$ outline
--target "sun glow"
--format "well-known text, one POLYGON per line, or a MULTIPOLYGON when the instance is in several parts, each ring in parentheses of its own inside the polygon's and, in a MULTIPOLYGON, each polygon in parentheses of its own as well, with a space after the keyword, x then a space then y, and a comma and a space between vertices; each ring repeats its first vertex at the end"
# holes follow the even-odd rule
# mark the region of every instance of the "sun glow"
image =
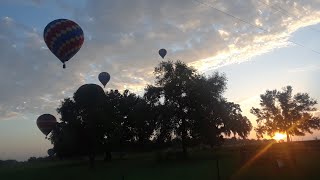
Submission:
POLYGON ((283 139, 287 136, 285 134, 279 133, 275 133, 275 136, 274 134, 273 139, 275 139, 276 141, 285 140, 283 139))

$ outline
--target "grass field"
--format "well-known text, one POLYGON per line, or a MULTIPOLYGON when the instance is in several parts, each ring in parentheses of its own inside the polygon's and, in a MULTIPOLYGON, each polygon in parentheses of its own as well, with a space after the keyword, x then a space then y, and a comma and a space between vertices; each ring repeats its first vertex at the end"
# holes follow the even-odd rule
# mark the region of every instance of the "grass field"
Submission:
MULTIPOLYGON (((49 180, 68 179, 72 180, 91 179, 95 179, 126 180, 174 180, 178 179, 187 180, 207 180, 218 179, 217 164, 216 158, 219 159, 220 179, 282 179, 320 179, 320 152, 314 148, 306 147, 303 145, 299 145, 295 154, 296 164, 293 166, 287 166, 283 168, 277 168, 275 159, 271 158, 258 158, 248 163, 242 163, 243 155, 235 148, 229 148, 223 149, 218 152, 208 151, 192 151, 189 160, 170 160, 158 162, 155 158, 155 153, 133 154, 126 159, 122 160, 116 159, 110 162, 97 161, 95 169, 89 169, 87 161, 61 161, 43 162, 25 163, 10 167, 0 167, 0 179, 7 180, 23 179, 42 180, 49 180)), ((278 151, 286 151, 288 147, 272 148, 273 152, 278 151)), ((260 147, 254 151, 253 156, 264 147, 260 147)), ((267 157, 268 151, 267 152, 259 157, 267 157)))

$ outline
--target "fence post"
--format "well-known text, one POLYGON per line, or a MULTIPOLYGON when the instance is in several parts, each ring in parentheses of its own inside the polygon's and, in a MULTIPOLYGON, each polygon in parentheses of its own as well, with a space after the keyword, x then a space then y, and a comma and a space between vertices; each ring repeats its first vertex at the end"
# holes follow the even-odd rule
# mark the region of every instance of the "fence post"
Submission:
POLYGON ((217 179, 220 180, 220 176, 219 167, 219 159, 217 157, 216 161, 217 173, 217 179))

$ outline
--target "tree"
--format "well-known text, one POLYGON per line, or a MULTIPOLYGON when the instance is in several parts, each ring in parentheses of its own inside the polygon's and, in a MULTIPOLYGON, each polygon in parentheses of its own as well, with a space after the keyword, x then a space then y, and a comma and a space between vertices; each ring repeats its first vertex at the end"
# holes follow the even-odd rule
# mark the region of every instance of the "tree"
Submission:
POLYGON ((87 84, 80 87, 74 94, 73 99, 68 98, 64 99, 57 111, 61 116, 61 120, 56 127, 51 136, 50 139, 58 156, 62 157, 66 157, 82 155, 88 155, 93 166, 96 153, 105 152, 105 160, 110 160, 111 156, 111 151, 123 151, 134 146, 143 149, 149 142, 155 128, 154 115, 150 106, 145 99, 136 95, 126 90, 122 93, 117 90, 112 90, 105 93, 100 86, 92 84, 87 84))
POLYGON ((239 105, 227 101, 223 96, 226 86, 226 78, 223 74, 215 73, 208 77, 198 74, 194 69, 189 67, 184 63, 179 61, 174 63, 170 62, 162 62, 155 68, 156 84, 147 86, 143 98, 126 90, 122 94, 117 90, 111 90, 105 93, 100 86, 93 84, 87 84, 80 87, 74 94, 73 99, 69 98, 65 99, 57 110, 61 116, 61 120, 53 132, 50 138, 58 156, 88 155, 93 166, 96 153, 105 152, 106 160, 111 158, 111 151, 120 151, 136 149, 141 150, 151 147, 151 142, 155 142, 158 147, 166 147, 171 144, 176 143, 181 143, 184 157, 187 157, 187 149, 191 144, 195 145, 203 143, 213 146, 220 145, 223 139, 223 134, 229 136, 232 134, 245 138, 252 128, 250 121, 245 117, 241 115, 241 110, 239 105))
POLYGON ((54 150, 59 158, 63 157, 67 157, 76 156, 87 154, 87 149, 88 145, 84 143, 83 130, 84 132, 83 123, 81 121, 78 109, 73 99, 67 98, 62 101, 60 106, 57 108, 57 112, 61 115, 61 122, 58 122, 52 133, 50 137, 51 142, 54 146, 54 150))
POLYGON ((162 87, 157 87, 150 85, 146 87, 144 97, 152 112, 153 112, 154 130, 155 139, 158 147, 163 148, 161 147, 165 147, 172 142, 175 127, 175 123, 172 118, 174 115, 174 106, 169 104, 167 101, 164 101, 163 92, 162 87))
POLYGON ((226 135, 231 135, 231 132, 236 138, 236 135, 244 139, 247 137, 252 129, 252 125, 248 118, 247 117, 242 115, 240 105, 230 102, 225 102, 225 107, 224 105, 225 111, 226 112, 227 112, 226 116, 227 116, 225 126, 226 127, 224 133, 228 134, 226 135))
POLYGON ((58 156, 71 156, 88 154, 90 161, 90 165, 94 167, 94 160, 97 152, 100 151, 105 141, 105 130, 109 123, 106 123, 104 105, 106 98, 104 91, 100 86, 93 84, 85 84, 78 89, 74 94, 73 99, 68 98, 63 101, 57 111, 61 116, 61 121, 54 130, 50 138, 51 142, 54 144, 54 148, 58 156))
POLYGON ((189 93, 189 102, 190 106, 189 112, 192 125, 191 133, 190 133, 194 140, 200 143, 208 144, 212 147, 221 144, 223 138, 222 134, 225 130, 225 124, 228 116, 223 116, 228 114, 223 106, 225 101, 223 94, 226 88, 226 77, 216 72, 212 75, 208 77, 197 75, 190 85, 188 89, 189 93))
POLYGON ((108 142, 112 145, 114 150, 118 150, 122 151, 131 146, 139 143, 140 149, 147 144, 154 130, 153 113, 149 105, 144 98, 137 96, 137 95, 126 90, 122 94, 117 90, 112 90, 106 93, 107 98, 106 108, 108 116, 112 123, 112 124, 107 132, 107 136, 108 142))
POLYGON ((250 131, 252 126, 246 117, 241 116, 241 110, 235 111, 231 108, 225 108, 228 104, 223 96, 226 86, 226 80, 225 76, 215 72, 212 76, 207 77, 198 74, 194 69, 189 67, 184 63, 179 61, 175 62, 167 61, 169 62, 162 62, 155 68, 156 82, 155 86, 150 85, 146 88, 146 92, 144 96, 149 104, 154 108, 158 107, 158 117, 156 121, 156 130, 158 140, 163 141, 172 138, 172 134, 180 139, 182 144, 183 153, 186 158, 187 153, 187 149, 189 142, 210 144, 211 146, 218 145, 223 138, 222 133, 230 134, 230 132, 236 133, 242 137, 246 137, 250 131), (246 125, 245 128, 232 128, 231 123, 237 123, 237 125, 246 125))
POLYGON ((255 128, 258 137, 263 137, 263 134, 267 134, 272 137, 276 132, 286 133, 287 137, 287 141, 289 142, 291 136, 303 136, 307 133, 312 133, 312 130, 320 129, 320 118, 313 115, 313 114, 317 109, 314 107, 317 103, 317 101, 309 97, 308 93, 299 93, 292 95, 292 86, 284 87, 282 91, 274 90, 268 90, 263 94, 260 95, 260 104, 261 108, 252 108, 250 112, 257 117, 257 121, 258 127, 255 128))
POLYGON ((104 141, 105 131, 104 115, 104 105, 106 96, 104 91, 99 85, 93 84, 85 84, 80 87, 74 94, 73 98, 78 108, 79 115, 81 118, 82 123, 83 121, 84 132, 88 144, 89 150, 88 154, 91 162, 91 166, 94 166, 94 160, 97 152, 101 147, 104 141))
MULTIPOLYGON (((156 82, 158 89, 157 94, 158 100, 159 102, 161 97, 163 100, 163 105, 171 107, 171 113, 169 118, 170 124, 174 125, 174 129, 176 136, 181 138, 183 153, 186 158, 187 154, 187 147, 188 131, 190 128, 190 124, 188 116, 188 101, 187 99, 188 85, 191 81, 196 75, 194 69, 190 68, 185 64, 179 61, 175 63, 171 62, 161 62, 159 66, 155 68, 156 82)), ((149 88, 156 89, 151 86, 150 85, 149 88)), ((171 133, 168 130, 167 133, 171 133)))
POLYGON ((138 97, 137 96, 136 102, 132 110, 129 114, 129 119, 133 122, 133 126, 132 127, 134 139, 139 147, 139 149, 143 149, 143 147, 149 144, 151 135, 152 135, 155 128, 154 114, 153 113, 152 109, 149 105, 144 98, 138 97))
POLYGON ((192 129, 191 134, 193 138, 198 139, 201 143, 205 143, 213 146, 220 145, 223 139, 222 134, 229 136, 233 133, 235 137, 237 135, 242 138, 246 138, 249 134, 252 128, 251 123, 246 116, 242 116, 241 111, 242 112, 239 105, 228 101, 222 96, 226 88, 226 77, 217 72, 212 75, 208 77, 201 76, 197 76, 191 85, 189 89, 190 107, 190 113, 194 124, 192 129))

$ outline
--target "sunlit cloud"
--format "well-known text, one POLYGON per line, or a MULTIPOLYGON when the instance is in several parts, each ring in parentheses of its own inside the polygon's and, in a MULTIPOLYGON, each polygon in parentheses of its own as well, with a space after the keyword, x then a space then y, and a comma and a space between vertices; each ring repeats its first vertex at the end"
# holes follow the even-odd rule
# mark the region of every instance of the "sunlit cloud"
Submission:
MULTIPOLYGON (((298 21, 294 21, 290 18, 283 22, 282 26, 286 26, 286 31, 284 31, 281 28, 277 33, 276 30, 271 30, 275 33, 271 33, 259 35, 254 35, 253 33, 251 44, 249 44, 238 46, 235 44, 231 44, 228 46, 228 50, 225 50, 222 52, 217 53, 217 55, 189 63, 192 66, 202 71, 207 71, 235 63, 239 63, 247 61, 254 57, 268 53, 276 49, 281 48, 287 47, 290 45, 296 45, 294 41, 289 41, 291 34, 295 32, 299 29, 305 27, 316 24, 320 22, 320 13, 314 13, 314 16, 306 17, 298 21)), ((304 47, 312 53, 310 48, 304 47)), ((219 31, 220 35, 222 33, 219 31)))
POLYGON ((313 116, 319 117, 320 119, 320 110, 316 110, 318 111, 313 112, 313 116))
POLYGON ((0 113, 0 120, 9 120, 17 117, 22 114, 20 114, 20 113, 12 111, 5 111, 2 113, 0 113))

